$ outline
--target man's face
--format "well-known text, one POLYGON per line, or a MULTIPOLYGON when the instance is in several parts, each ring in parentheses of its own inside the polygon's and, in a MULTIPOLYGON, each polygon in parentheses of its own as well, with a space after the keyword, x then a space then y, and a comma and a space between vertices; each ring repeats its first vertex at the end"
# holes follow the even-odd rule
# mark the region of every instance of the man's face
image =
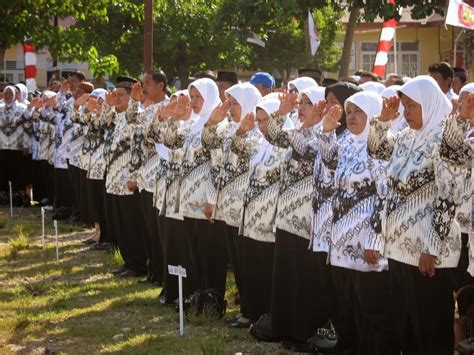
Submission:
POLYGON ((145 75, 143 82, 143 91, 145 100, 149 100, 153 101, 157 99, 163 91, 163 88, 164 84, 160 82, 156 83, 153 79, 153 75, 149 73, 145 75))
POLYGON ((129 92, 124 88, 119 87, 115 89, 115 97, 114 95, 116 109, 118 112, 122 112, 126 110, 127 109, 130 96, 129 92))
POLYGON ((81 82, 79 78, 75 75, 70 75, 67 80, 68 80, 70 91, 74 93, 77 90, 80 83, 81 82))
POLYGON ((219 81, 215 83, 217 84, 219 91, 219 95, 222 102, 224 102, 226 99, 225 90, 226 90, 232 86, 233 86, 233 84, 229 82, 225 81, 219 81))
POLYGON ((452 78, 444 79, 441 73, 437 72, 430 72, 429 75, 436 81, 443 92, 446 93, 449 91, 452 80, 452 78))
POLYGON ((452 86, 453 90, 456 94, 459 94, 460 91, 465 84, 459 77, 454 77, 452 86))

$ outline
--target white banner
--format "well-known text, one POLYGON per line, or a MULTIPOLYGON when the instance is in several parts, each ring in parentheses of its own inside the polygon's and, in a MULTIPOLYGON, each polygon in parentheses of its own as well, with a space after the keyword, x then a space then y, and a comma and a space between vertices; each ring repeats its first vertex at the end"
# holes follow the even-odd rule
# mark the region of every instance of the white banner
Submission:
POLYGON ((460 27, 468 29, 474 29, 474 7, 468 5, 460 0, 450 0, 447 14, 445 23, 449 25, 460 27))

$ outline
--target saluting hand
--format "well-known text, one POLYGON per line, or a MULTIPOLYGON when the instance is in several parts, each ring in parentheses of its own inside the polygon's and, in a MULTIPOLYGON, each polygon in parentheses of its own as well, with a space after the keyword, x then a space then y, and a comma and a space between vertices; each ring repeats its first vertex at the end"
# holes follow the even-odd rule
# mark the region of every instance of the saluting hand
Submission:
POLYGON ((115 91, 111 91, 113 92, 106 93, 105 99, 105 103, 110 106, 114 106, 115 105, 115 101, 116 93, 115 91))
POLYGON ((391 96, 393 97, 383 99, 383 104, 382 111, 379 117, 379 121, 384 122, 390 121, 395 119, 400 115, 399 111, 400 99, 398 96, 391 96))
POLYGON ((310 106, 309 113, 309 117, 305 118, 303 122, 301 127, 304 128, 309 128, 319 123, 321 120, 325 112, 326 108, 326 102, 325 100, 321 100, 315 104, 310 106))
POLYGON ((213 111, 206 124, 207 125, 211 126, 216 125, 222 121, 223 121, 226 116, 229 109, 230 109, 231 103, 229 100, 227 100, 217 106, 213 111))
POLYGON ((323 122, 322 127, 324 133, 328 133, 333 131, 338 128, 341 124, 340 125, 340 121, 342 117, 342 107, 338 105, 334 105, 328 110, 327 111, 323 118, 323 122))
POLYGON ((238 135, 244 135, 255 127, 255 116, 253 112, 249 112, 241 121, 237 132, 238 135))
POLYGON ((136 101, 140 101, 142 97, 143 92, 142 87, 140 82, 136 82, 138 83, 133 84, 131 91, 130 97, 134 100, 136 101))
POLYGON ((60 90, 61 93, 66 93, 69 89, 69 83, 66 79, 61 85, 60 90))
POLYGON ((185 95, 182 95, 178 98, 176 107, 172 116, 173 120, 186 120, 190 118, 191 114, 190 115, 191 111, 190 101, 189 97, 185 95))
POLYGON ((296 93, 292 93, 285 91, 279 95, 280 105, 278 110, 277 113, 279 116, 284 116, 290 113, 297 105, 298 94, 296 93))

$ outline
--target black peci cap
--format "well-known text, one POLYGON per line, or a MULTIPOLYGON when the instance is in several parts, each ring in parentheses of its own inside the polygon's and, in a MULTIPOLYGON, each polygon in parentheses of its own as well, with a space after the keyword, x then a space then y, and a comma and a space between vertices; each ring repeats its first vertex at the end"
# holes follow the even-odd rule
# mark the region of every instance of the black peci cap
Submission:
POLYGON ((116 80, 116 87, 119 88, 127 88, 131 89, 133 85, 133 84, 137 82, 137 80, 133 78, 124 76, 118 76, 116 80))
POLYGON ((230 71, 218 71, 216 80, 217 82, 222 81, 229 82, 233 84, 237 84, 238 82, 238 75, 236 72, 230 71))

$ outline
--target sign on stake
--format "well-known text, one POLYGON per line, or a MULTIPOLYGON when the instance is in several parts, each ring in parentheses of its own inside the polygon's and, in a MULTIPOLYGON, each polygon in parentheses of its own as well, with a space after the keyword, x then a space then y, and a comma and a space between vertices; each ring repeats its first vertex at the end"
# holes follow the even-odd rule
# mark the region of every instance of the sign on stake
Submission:
POLYGON ((173 275, 178 276, 179 298, 179 304, 180 326, 180 336, 184 336, 184 317, 183 300, 182 279, 187 277, 186 271, 187 270, 180 265, 177 266, 169 265, 168 266, 168 271, 170 275, 173 275))

